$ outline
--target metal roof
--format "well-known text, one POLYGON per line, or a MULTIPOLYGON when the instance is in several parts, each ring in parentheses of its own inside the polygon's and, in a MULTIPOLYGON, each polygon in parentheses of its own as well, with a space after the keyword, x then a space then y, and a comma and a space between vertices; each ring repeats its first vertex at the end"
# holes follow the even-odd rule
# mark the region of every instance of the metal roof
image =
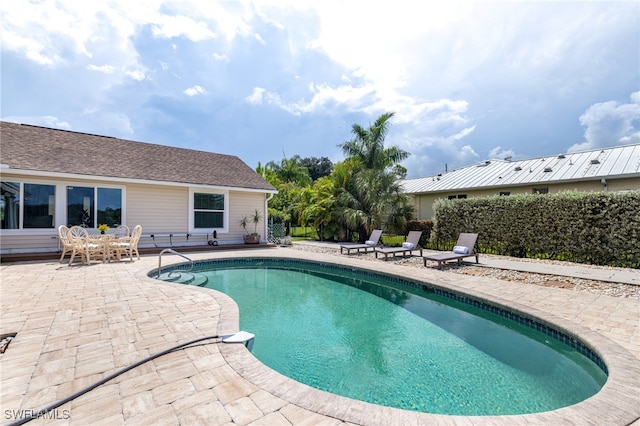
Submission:
POLYGON ((640 177, 640 144, 630 145, 557 155, 519 161, 501 160, 489 160, 445 173, 427 177, 405 180, 402 184, 405 192, 411 194, 457 190, 480 189, 515 186, 582 181, 605 178, 610 179, 634 177, 640 177))

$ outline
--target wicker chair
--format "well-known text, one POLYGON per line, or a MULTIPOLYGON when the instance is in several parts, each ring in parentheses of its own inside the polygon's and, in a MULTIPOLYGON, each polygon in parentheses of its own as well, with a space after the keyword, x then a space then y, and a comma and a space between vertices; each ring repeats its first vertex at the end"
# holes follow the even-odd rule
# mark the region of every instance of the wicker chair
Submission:
POLYGON ((110 250, 113 255, 114 253, 118 260, 121 260, 122 255, 130 257, 129 258, 132 262, 134 253, 139 261, 140 257, 138 250, 138 243, 142 234, 142 225, 136 225, 133 229, 130 236, 118 238, 114 239, 110 244, 110 250))
POLYGON ((70 238, 69 233, 69 229, 66 225, 62 225, 58 227, 58 231, 59 239, 62 251, 62 253, 59 261, 62 262, 64 258, 68 253, 70 254, 74 252, 74 246, 70 238))
POLYGON ((88 264, 94 259, 100 256, 104 260, 104 245, 99 242, 92 241, 86 229, 79 226, 72 226, 69 230, 68 234, 73 246, 73 252, 72 252, 69 264, 73 262, 76 254, 80 254, 83 263, 88 264))
POLYGON ((119 238, 128 237, 130 236, 130 232, 129 228, 125 225, 120 225, 116 227, 114 232, 115 238, 119 238))

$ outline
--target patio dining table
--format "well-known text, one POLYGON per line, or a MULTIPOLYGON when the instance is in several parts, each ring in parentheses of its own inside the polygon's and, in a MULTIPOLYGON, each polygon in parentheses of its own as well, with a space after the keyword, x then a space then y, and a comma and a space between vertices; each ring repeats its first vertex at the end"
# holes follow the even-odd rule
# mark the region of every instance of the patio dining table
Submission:
POLYGON ((91 242, 97 245, 101 245, 102 247, 101 254, 102 252, 102 261, 104 262, 109 261, 113 258, 110 246, 112 242, 116 239, 114 234, 104 233, 105 234, 100 234, 89 234, 90 243, 91 242))

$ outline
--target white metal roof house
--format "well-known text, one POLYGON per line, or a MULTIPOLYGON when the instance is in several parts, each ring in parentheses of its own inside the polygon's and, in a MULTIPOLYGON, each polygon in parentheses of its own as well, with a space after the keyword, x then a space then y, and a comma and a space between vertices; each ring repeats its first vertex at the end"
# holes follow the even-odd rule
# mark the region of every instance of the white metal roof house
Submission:
POLYGON ((201 245, 212 239, 214 231, 219 245, 242 243, 244 231, 239 224, 240 218, 258 209, 264 218, 258 229, 264 241, 266 230, 268 197, 278 191, 238 157, 35 126, 0 121, 0 254, 58 251, 57 226, 83 225, 94 231, 99 224, 136 226, 143 225, 143 236, 139 246, 201 245))
POLYGON ((520 161, 500 160, 490 160, 475 164, 434 176, 404 180, 403 185, 404 191, 414 197, 417 219, 431 219, 433 215, 433 202, 439 198, 458 198, 529 193, 555 193, 565 191, 616 191, 640 191, 640 144, 636 144, 581 152, 569 153, 520 161))

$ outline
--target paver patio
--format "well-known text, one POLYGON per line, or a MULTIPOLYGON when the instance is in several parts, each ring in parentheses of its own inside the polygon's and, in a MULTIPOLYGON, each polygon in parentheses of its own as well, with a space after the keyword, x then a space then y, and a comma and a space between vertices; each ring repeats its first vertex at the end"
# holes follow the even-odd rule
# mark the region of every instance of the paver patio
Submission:
MULTIPOLYGON (((278 256, 304 258, 369 268, 429 282, 514 307, 576 334, 598 352, 610 368, 610 377, 601 393, 577 405, 546 413, 522 416, 478 417, 443 416, 404 411, 356 401, 323 392, 290 380, 260 364, 241 344, 203 343, 165 355, 140 366, 67 403, 48 414, 59 424, 190 424, 288 425, 293 424, 453 424, 458 425, 481 424, 632 424, 640 417, 640 304, 635 300, 536 286, 519 285, 498 280, 445 273, 431 269, 409 268, 384 262, 370 262, 281 248, 251 250, 250 256, 278 256)), ((207 289, 160 282, 147 277, 147 272, 158 266, 158 256, 144 256, 140 261, 71 266, 54 261, 0 265, 1 333, 18 333, 0 360, 0 401, 5 422, 17 421, 28 410, 37 410, 68 396, 123 367, 178 344, 202 337, 238 331, 238 311, 234 302, 225 295, 207 289)), ((188 254, 193 260, 248 255, 245 251, 218 251, 214 253, 188 254)), ((180 261, 178 257, 163 256, 166 264, 180 261)), ((38 419, 31 424, 45 424, 52 420, 38 419)))

